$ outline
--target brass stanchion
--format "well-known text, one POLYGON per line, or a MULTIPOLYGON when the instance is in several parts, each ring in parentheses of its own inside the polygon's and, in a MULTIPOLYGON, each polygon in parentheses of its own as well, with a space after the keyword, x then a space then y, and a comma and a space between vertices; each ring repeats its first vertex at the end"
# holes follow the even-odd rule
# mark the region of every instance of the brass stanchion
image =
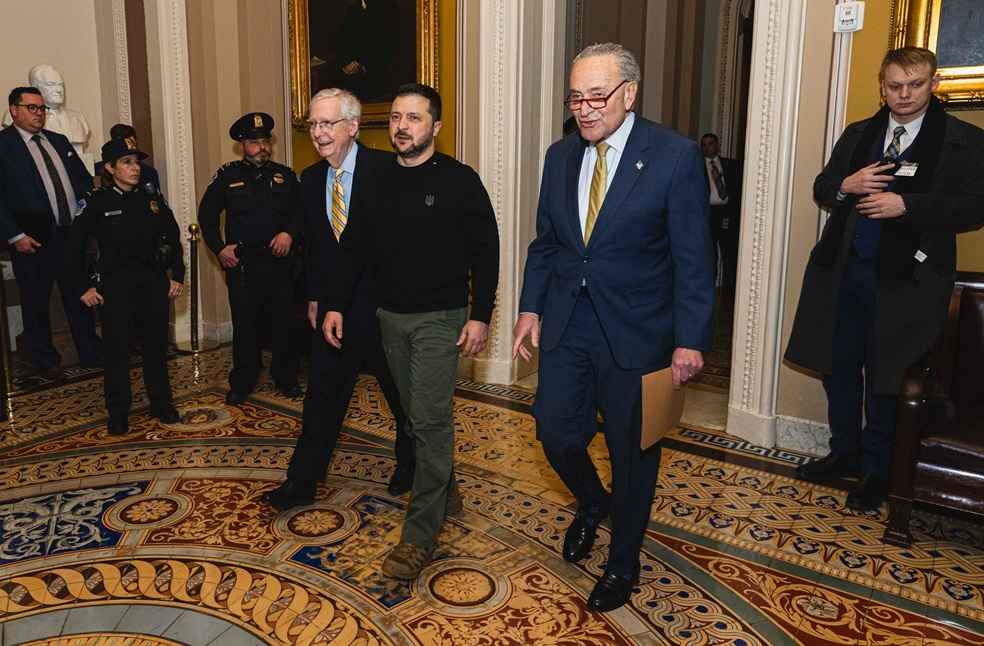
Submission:
POLYGON ((206 339, 199 340, 199 281, 198 246, 200 239, 200 229, 197 223, 191 223, 188 228, 189 235, 190 269, 190 285, 189 289, 191 321, 190 342, 180 342, 176 344, 177 350, 183 354, 197 355, 201 352, 215 348, 217 344, 206 339))

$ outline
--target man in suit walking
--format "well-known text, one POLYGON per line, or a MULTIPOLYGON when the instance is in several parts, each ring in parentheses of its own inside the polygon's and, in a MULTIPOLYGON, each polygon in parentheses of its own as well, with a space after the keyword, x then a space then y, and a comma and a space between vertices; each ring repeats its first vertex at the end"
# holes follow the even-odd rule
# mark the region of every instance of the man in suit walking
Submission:
POLYGON ((938 84, 936 55, 926 48, 906 47, 887 52, 879 72, 884 105, 874 116, 847 126, 814 185, 814 199, 831 214, 810 257, 785 358, 823 375, 831 435, 829 456, 797 468, 798 477, 817 484, 851 476, 862 478, 846 499, 848 507, 860 510, 877 509, 886 498, 899 392, 906 369, 929 350, 942 330, 951 296, 956 266, 955 234, 984 225, 984 131, 948 114, 933 94, 938 84))
POLYGON ((712 243, 722 268, 722 285, 733 298, 736 283, 738 253, 741 195, 741 164, 736 160, 720 156, 720 141, 715 133, 706 133, 701 138, 701 147, 704 158, 705 171, 709 192, 712 243))
POLYGON ((344 346, 332 348, 321 331, 326 312, 326 290, 338 278, 333 271, 352 250, 345 244, 350 224, 369 216, 384 189, 380 176, 393 162, 393 155, 357 144, 361 106, 354 95, 343 89, 327 89, 319 91, 310 102, 308 128, 314 146, 322 160, 304 170, 301 177, 306 249, 305 256, 308 297, 308 319, 314 331, 307 389, 304 401, 302 431, 289 466, 285 483, 265 495, 266 502, 281 510, 312 502, 317 482, 322 480, 334 449, 361 368, 375 375, 396 421, 396 467, 388 488, 391 495, 400 495, 410 490, 414 473, 413 446, 398 391, 387 364, 380 337, 374 280, 366 273, 346 296, 348 306, 344 313, 349 324, 344 346))
POLYGON ((96 334, 93 314, 75 296, 78 282, 65 261, 65 248, 73 218, 81 212, 86 194, 93 188, 92 179, 67 137, 44 129, 48 109, 40 91, 33 87, 19 87, 10 92, 8 101, 12 125, 0 132, 0 227, 3 237, 12 247, 11 259, 20 294, 26 351, 30 361, 39 372, 50 378, 61 377, 60 356, 52 344, 49 307, 52 286, 57 282, 81 366, 96 367, 102 362, 100 341, 96 334))
POLYGON ((578 501, 578 511, 566 534, 562 556, 570 562, 580 561, 591 552, 598 524, 611 515, 612 538, 606 569, 590 594, 589 608, 608 612, 626 603, 639 576, 639 556, 658 474, 660 447, 640 451, 641 377, 671 365, 674 383, 685 383, 703 367, 702 352, 710 348, 714 293, 707 192, 700 151, 694 142, 632 113, 641 75, 633 54, 616 43, 587 46, 574 60, 566 104, 575 117, 579 131, 552 145, 546 153, 537 217, 537 236, 529 247, 519 314, 514 330, 513 356, 531 357, 526 338, 540 348, 539 387, 534 407, 539 438, 549 461, 578 501), (611 496, 605 491, 586 450, 597 430, 596 415, 602 411, 613 476, 611 496))

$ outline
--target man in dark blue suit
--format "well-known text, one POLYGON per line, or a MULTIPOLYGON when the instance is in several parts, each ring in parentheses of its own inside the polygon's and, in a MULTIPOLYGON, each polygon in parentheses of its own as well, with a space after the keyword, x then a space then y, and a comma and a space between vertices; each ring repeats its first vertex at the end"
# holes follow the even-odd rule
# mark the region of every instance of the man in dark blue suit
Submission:
POLYGON ((589 608, 608 612, 626 603, 639 576, 639 556, 658 474, 660 447, 640 450, 641 377, 671 365, 675 384, 686 382, 703 367, 702 352, 710 348, 714 285, 708 213, 708 193, 700 150, 693 141, 631 112, 639 87, 639 68, 632 54, 620 45, 608 43, 588 47, 574 59, 567 102, 580 130, 552 145, 546 155, 537 216, 537 236, 529 247, 518 319, 514 331, 513 356, 531 357, 525 338, 540 348, 539 387, 534 408, 539 438, 549 461, 578 501, 577 515, 566 533, 563 556, 571 563, 589 554, 599 522, 611 515, 612 538, 606 569, 589 597, 589 608), (604 416, 604 431, 612 462, 612 493, 606 493, 586 450, 597 430, 597 412, 604 416))
POLYGON ((0 132, 0 232, 10 245, 13 268, 20 292, 26 353, 37 370, 51 378, 60 377, 60 357, 51 342, 49 302, 53 284, 56 280, 81 364, 87 368, 101 364, 100 340, 95 333, 93 314, 76 297, 78 278, 71 275, 63 253, 72 220, 83 209, 85 196, 92 188, 92 178, 65 136, 44 129, 47 107, 39 90, 32 87, 19 87, 10 92, 8 104, 13 124, 0 132))

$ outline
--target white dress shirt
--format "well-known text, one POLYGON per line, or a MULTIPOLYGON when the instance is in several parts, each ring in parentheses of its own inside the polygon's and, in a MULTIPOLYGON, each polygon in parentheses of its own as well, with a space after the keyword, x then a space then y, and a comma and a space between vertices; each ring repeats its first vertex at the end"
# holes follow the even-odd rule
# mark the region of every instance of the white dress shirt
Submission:
POLYGON ((900 141, 899 154, 905 151, 917 136, 925 117, 925 113, 907 124, 900 124, 890 113, 888 125, 882 151, 886 152, 894 137, 894 132, 895 128, 901 125, 905 127, 906 133, 901 136, 900 141))
POLYGON ((728 191, 730 187, 727 186, 727 182, 724 178, 723 165, 719 156, 716 156, 712 159, 705 158, 706 173, 709 184, 709 191, 710 197, 709 204, 718 206, 728 204, 729 198, 722 199, 718 193, 716 184, 713 178, 712 165, 716 165, 718 170, 725 185, 725 190, 728 191))
MULTIPOLYGON (((606 154, 607 177, 606 194, 614 178, 624 149, 635 120, 634 112, 629 112, 619 128, 603 141, 609 145, 606 154)), ((578 184, 578 202, 580 226, 583 236, 587 216, 590 194, 590 189, 597 157, 597 148, 593 145, 589 145, 585 150, 582 161, 578 184)))

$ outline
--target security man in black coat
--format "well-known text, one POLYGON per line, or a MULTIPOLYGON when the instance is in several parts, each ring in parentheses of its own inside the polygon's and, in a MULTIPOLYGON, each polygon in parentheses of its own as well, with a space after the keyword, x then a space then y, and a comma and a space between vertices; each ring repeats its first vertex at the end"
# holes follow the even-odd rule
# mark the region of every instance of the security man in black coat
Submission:
POLYGON ((166 363, 169 314, 169 300, 181 295, 185 270, 179 232, 173 213, 156 187, 146 190, 140 186, 140 160, 148 156, 137 149, 134 139, 111 139, 102 147, 103 185, 88 196, 84 210, 73 222, 69 240, 68 261, 74 268, 80 300, 88 307, 101 306, 105 368, 104 385, 110 435, 127 434, 131 397, 129 370, 130 334, 140 333, 143 358, 143 376, 150 403, 150 413, 164 423, 176 423, 180 417, 173 405, 166 363), (99 251, 98 260, 94 267, 86 267, 86 244, 89 237, 96 239, 99 251))
POLYGON ((204 240, 225 271, 233 322, 233 367, 230 373, 230 390, 225 400, 231 404, 241 404, 254 388, 262 366, 258 329, 261 310, 271 319, 272 347, 273 359, 271 373, 278 391, 287 397, 299 397, 302 393, 297 383, 297 358, 290 353, 290 331, 293 308, 293 249, 297 234, 300 212, 300 185, 294 172, 288 167, 271 161, 271 131, 274 126, 274 119, 266 113, 254 112, 240 117, 229 130, 230 136, 241 144, 244 159, 226 164, 219 169, 206 191, 199 207, 199 220, 204 240), (220 235, 219 214, 226 211, 224 238, 220 235))

